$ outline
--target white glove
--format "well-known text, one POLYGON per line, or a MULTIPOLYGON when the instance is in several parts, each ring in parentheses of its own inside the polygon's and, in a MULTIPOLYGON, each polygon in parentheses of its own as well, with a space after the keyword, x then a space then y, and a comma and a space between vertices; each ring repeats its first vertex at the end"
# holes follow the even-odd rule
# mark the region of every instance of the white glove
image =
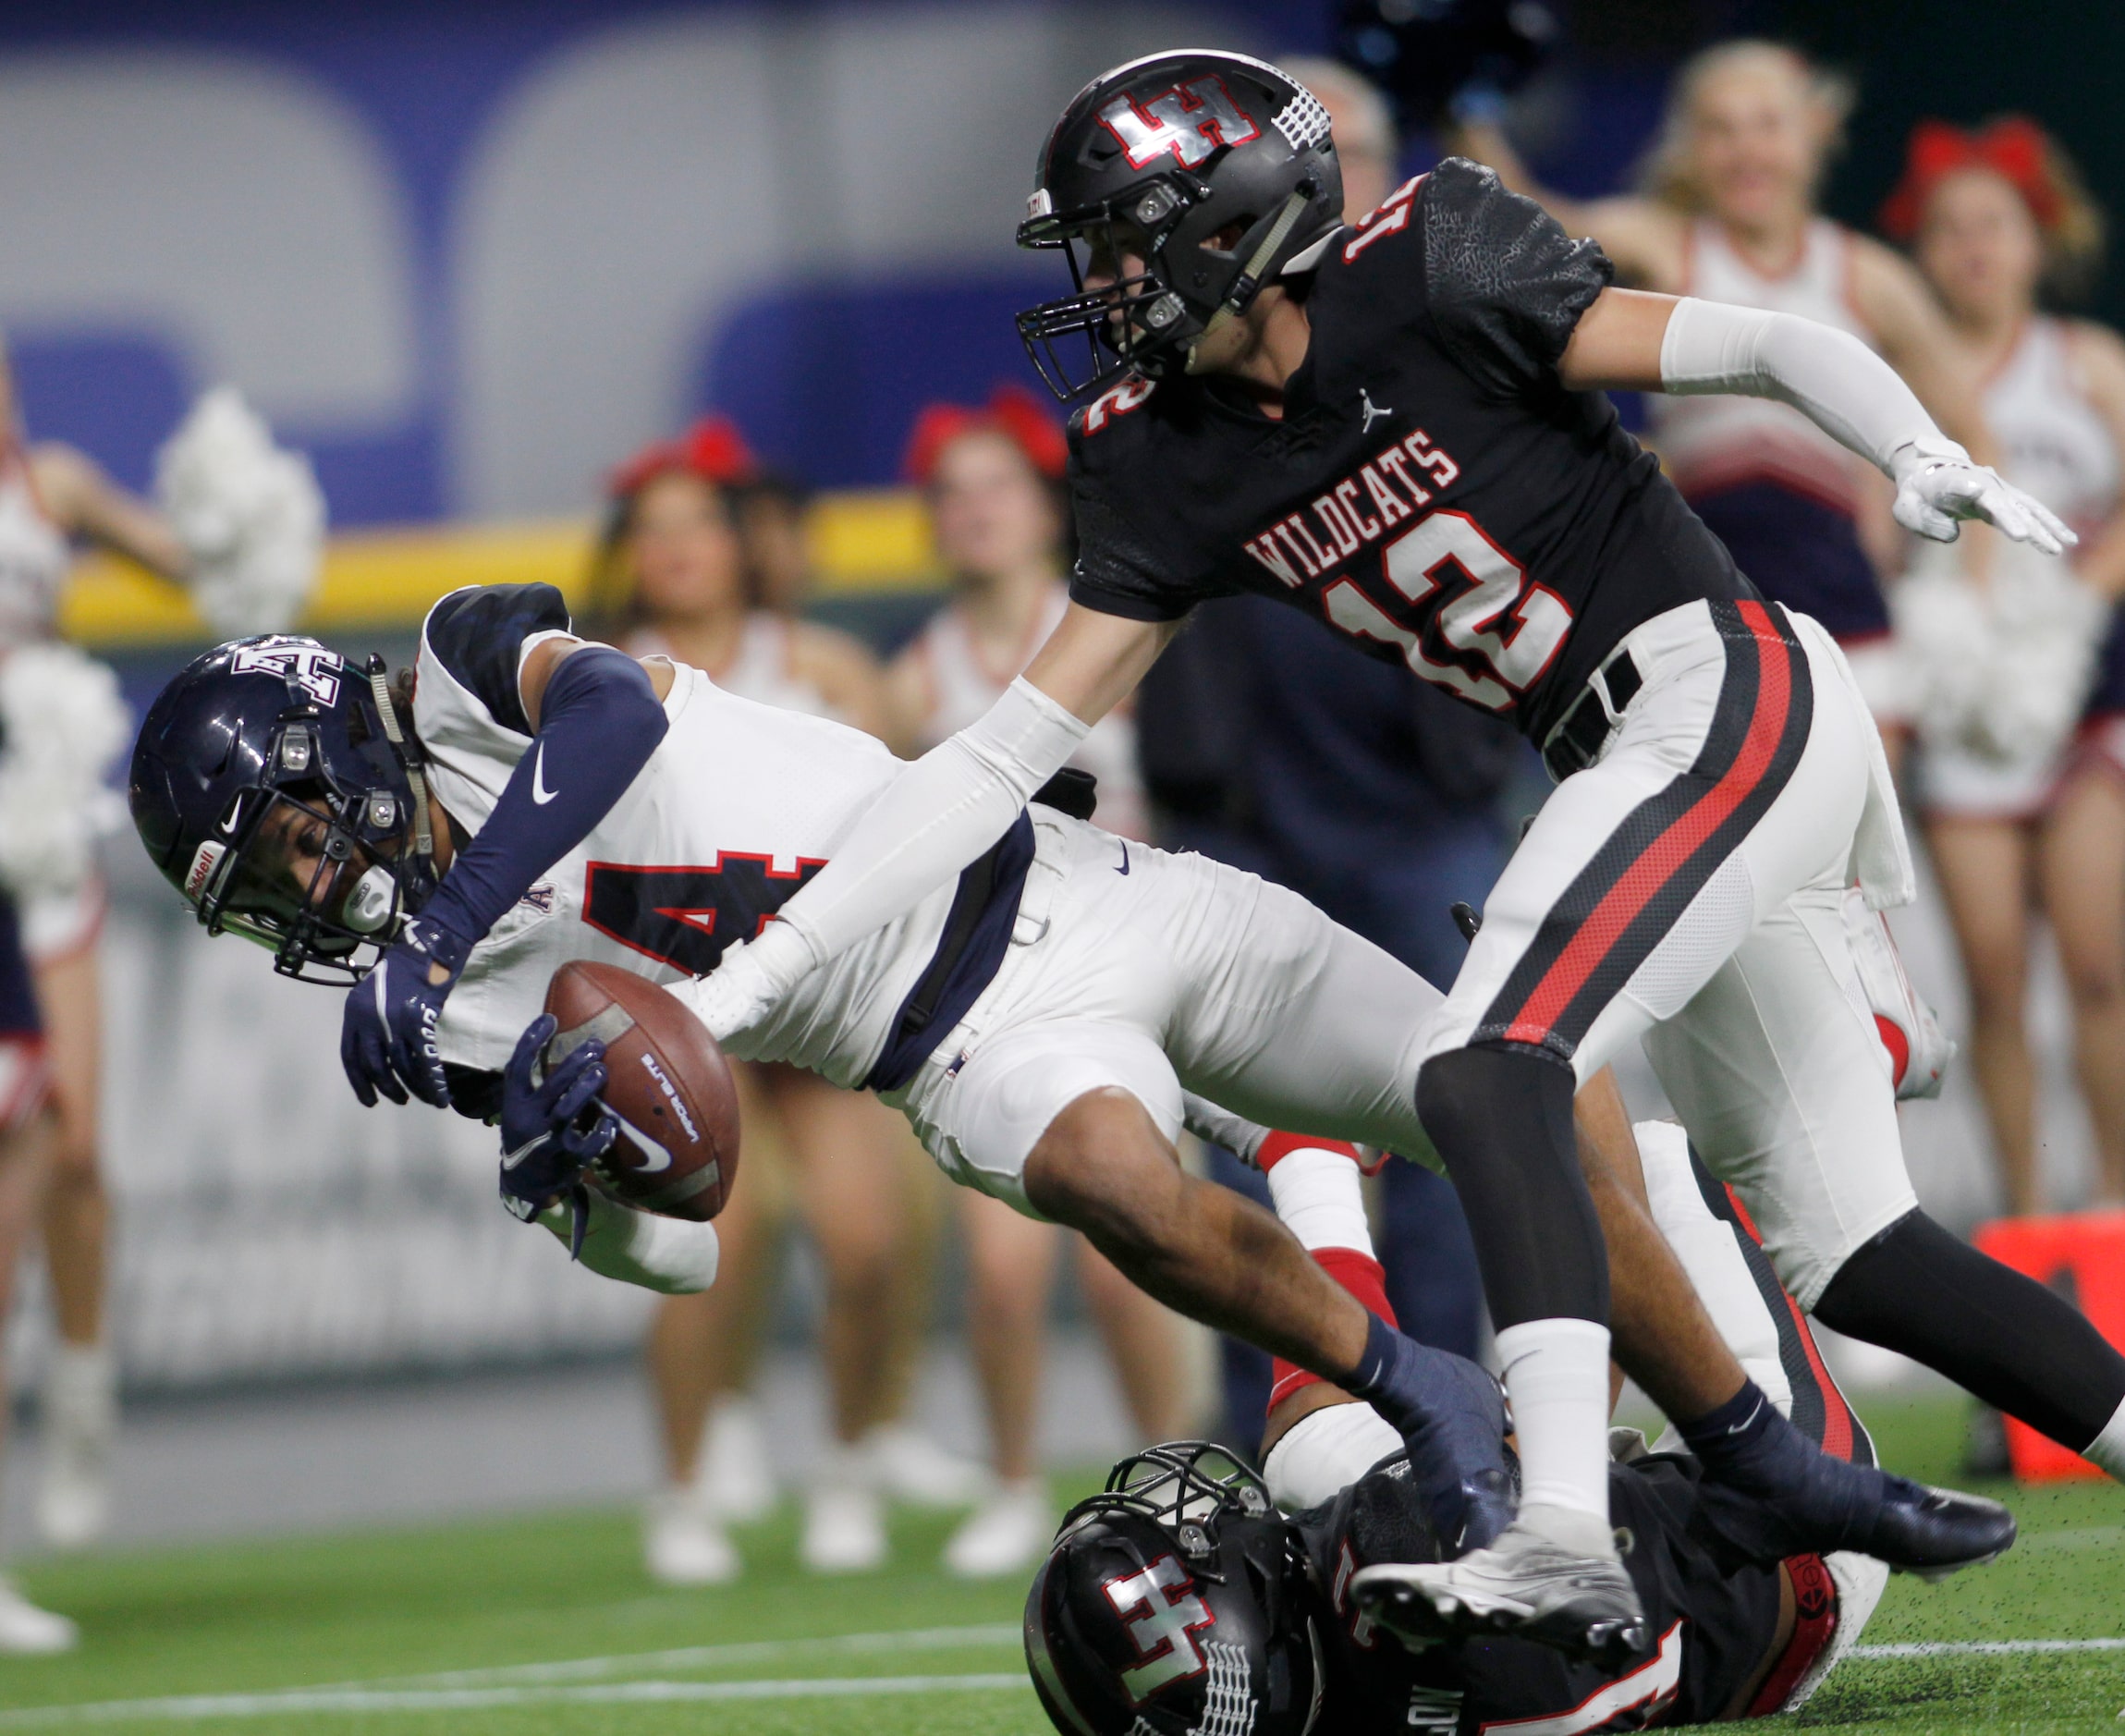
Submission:
POLYGON ((92 869, 97 840, 124 823, 124 801, 104 784, 104 775, 131 737, 131 720, 112 670, 68 644, 23 645, 0 662, 0 883, 24 903, 41 896, 67 896, 77 891, 92 869))
POLYGON ((2034 497, 2003 480, 1991 468, 1976 465, 1960 445, 1939 437, 1921 437, 1899 446, 1891 456, 1891 473, 1898 485, 1892 512, 1899 524, 1917 534, 1943 543, 1955 541, 1960 533, 1959 520, 1976 519, 1991 523, 2011 541, 2028 544, 2043 553, 2056 556, 2079 542, 2075 532, 2034 497))
POLYGON ((324 503, 306 456, 275 446, 269 428, 232 387, 220 385, 203 396, 157 454, 156 496, 193 563, 192 590, 199 607, 215 631, 231 637, 286 630, 296 623, 320 576, 325 517, 324 503))
POLYGON ((800 935, 781 923, 771 923, 756 938, 727 949, 711 975, 671 986, 670 990, 700 1021, 720 1045, 763 1022, 795 984, 813 968, 811 954, 800 935))

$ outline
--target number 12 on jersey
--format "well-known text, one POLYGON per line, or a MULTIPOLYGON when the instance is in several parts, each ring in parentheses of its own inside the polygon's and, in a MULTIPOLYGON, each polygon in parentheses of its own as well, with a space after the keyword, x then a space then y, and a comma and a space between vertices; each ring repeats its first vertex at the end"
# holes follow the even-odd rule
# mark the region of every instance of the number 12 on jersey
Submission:
POLYGON ((1506 712, 1546 670, 1570 630, 1573 616, 1560 597, 1530 577, 1464 512, 1444 507, 1432 512, 1381 550, 1386 581, 1419 613, 1416 629, 1398 623, 1348 577, 1337 581, 1323 596, 1327 619, 1347 633, 1396 646, 1413 673, 1489 710, 1506 712), (1435 619, 1445 646, 1467 655, 1471 664, 1436 660, 1424 650, 1422 629, 1427 617, 1435 619), (1457 596, 1448 594, 1455 568, 1466 584, 1457 596))

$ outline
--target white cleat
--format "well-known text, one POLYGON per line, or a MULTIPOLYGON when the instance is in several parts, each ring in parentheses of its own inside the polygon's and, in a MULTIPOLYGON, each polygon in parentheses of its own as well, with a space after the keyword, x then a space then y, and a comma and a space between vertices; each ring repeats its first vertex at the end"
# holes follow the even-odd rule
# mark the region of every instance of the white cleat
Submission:
POLYGON ((921 1508, 946 1509, 971 1506, 982 1500, 994 1485, 990 1471, 978 1461, 951 1452, 916 1428, 901 1422, 876 1425, 862 1438, 861 1449, 870 1458, 878 1485, 888 1497, 921 1508))
POLYGON ((718 1519, 703 1506, 697 1488, 683 1485, 661 1490, 645 1504, 643 1537, 645 1567, 651 1578, 661 1585, 677 1589, 727 1584, 741 1576, 743 1562, 718 1519))
POLYGON ((0 1656, 46 1656, 70 1651, 79 1644, 79 1627, 69 1619, 43 1609, 29 1602, 8 1580, 0 1577, 0 1656))
POLYGON ((747 1524, 766 1518, 779 1502, 779 1491, 757 1405, 747 1398, 726 1398, 717 1402, 707 1422, 696 1479, 708 1510, 727 1523, 747 1524))
POLYGON ((37 1504, 38 1529, 47 1544, 58 1550, 80 1549, 100 1541, 107 1531, 111 1509, 111 1466, 116 1442, 117 1417, 115 1364, 106 1346, 81 1349, 62 1344, 55 1352, 41 1395, 43 1472, 37 1504))
POLYGON ((1044 1480, 1037 1477, 1000 1484, 947 1542, 943 1556, 944 1566, 955 1576, 965 1579, 991 1579, 1027 1571, 1046 1554, 1056 1523, 1044 1480))
POLYGON ((871 1475, 867 1457, 859 1450, 837 1445, 831 1448, 804 1495, 803 1524, 799 1545, 799 1560, 807 1571, 821 1574, 848 1574, 872 1571, 885 1565, 889 1553, 883 1497, 871 1475))
POLYGON ((1647 1629, 1640 1599, 1626 1570, 1618 1559, 1580 1555, 1515 1522, 1490 1546, 1447 1563, 1379 1565, 1362 1570, 1350 1582, 1351 1595, 1376 1621, 1411 1644, 1502 1632, 1540 1643, 1606 1669, 1618 1669, 1647 1650, 1647 1629))

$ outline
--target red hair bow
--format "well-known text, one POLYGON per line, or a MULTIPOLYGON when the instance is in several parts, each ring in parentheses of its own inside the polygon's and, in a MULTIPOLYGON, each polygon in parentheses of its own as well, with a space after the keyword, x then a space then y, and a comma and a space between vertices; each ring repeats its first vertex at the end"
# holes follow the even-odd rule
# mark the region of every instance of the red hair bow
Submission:
POLYGON ((2061 216, 2062 200, 2051 168, 2052 149, 2048 137, 2037 124, 2024 116, 2008 115, 1979 128, 1967 130, 1934 118, 1920 122, 1911 134, 1903 176, 1879 213, 1881 229, 1893 239, 1907 240, 1918 231, 1926 202, 1936 186, 1948 176, 1966 169, 1982 168, 2001 176, 2017 189, 2040 226, 2049 230, 2061 216))
POLYGON ((960 436, 974 432, 998 433, 1015 444, 1036 471, 1052 480, 1060 479, 1067 466, 1068 446, 1065 432, 1028 389, 1008 382, 995 387, 986 407, 976 408, 941 402, 926 405, 915 420, 904 459, 905 473, 920 486, 928 486, 944 448, 960 436))
POLYGON ((722 488, 741 486, 758 479, 758 466, 753 454, 736 424, 726 416, 713 415, 703 418, 678 438, 653 443, 636 453, 609 475, 607 487, 614 499, 629 498, 657 476, 673 472, 691 474, 722 488))

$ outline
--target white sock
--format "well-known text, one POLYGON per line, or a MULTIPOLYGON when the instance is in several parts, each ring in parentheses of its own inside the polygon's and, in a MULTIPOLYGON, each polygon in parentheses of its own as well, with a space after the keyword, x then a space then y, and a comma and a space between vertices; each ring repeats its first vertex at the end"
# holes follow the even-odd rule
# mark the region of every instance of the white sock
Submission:
POLYGON ((1588 1554, 1614 1555, 1608 1518, 1609 1333, 1606 1327, 1582 1319, 1557 1317, 1522 1323, 1498 1331, 1496 1344, 1512 1409, 1522 1473, 1520 1523, 1562 1545, 1588 1554))
POLYGON ((1305 1148, 1286 1152, 1265 1173, 1277 1216, 1309 1252, 1328 1246, 1353 1249, 1371 1256, 1374 1254, 1356 1163, 1343 1153, 1317 1148, 1305 1148))
POLYGON ((2119 1407, 2093 1442, 2083 1449, 2082 1456, 2119 1481, 2125 1482, 2125 1401, 2121 1401, 2119 1407))

